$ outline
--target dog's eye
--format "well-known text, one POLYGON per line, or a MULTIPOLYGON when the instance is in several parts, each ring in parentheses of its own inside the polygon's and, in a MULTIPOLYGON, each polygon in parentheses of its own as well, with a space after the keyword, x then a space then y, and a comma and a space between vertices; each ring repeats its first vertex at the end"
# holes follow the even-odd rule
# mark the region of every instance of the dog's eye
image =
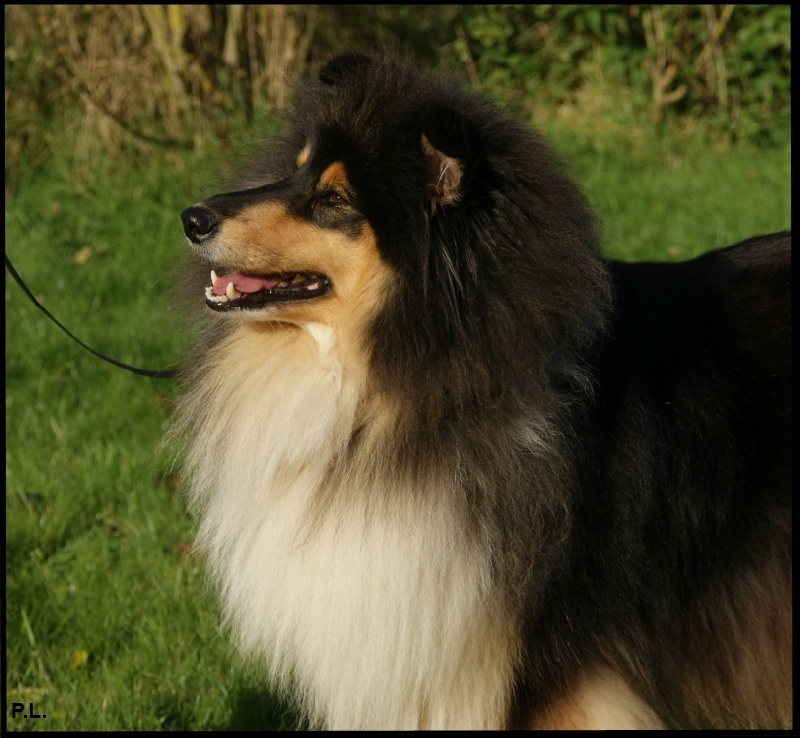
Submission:
POLYGON ((320 196, 320 201, 323 205, 334 206, 346 205, 347 203, 346 199, 339 193, 335 191, 325 191, 320 196))

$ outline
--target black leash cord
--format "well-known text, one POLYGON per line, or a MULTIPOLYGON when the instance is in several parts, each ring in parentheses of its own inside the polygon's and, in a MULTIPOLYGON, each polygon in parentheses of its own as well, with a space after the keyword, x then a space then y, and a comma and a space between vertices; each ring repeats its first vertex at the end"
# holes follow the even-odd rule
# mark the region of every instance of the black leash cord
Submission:
POLYGON ((73 340, 85 349, 97 357, 115 366, 122 368, 139 375, 164 379, 173 378, 179 375, 179 370, 151 370, 138 368, 121 362, 96 351, 84 343, 73 334, 42 305, 30 291, 13 266, 6 253, 5 258, 6 268, 19 286, 32 302, 38 308, 52 321, 73 340))

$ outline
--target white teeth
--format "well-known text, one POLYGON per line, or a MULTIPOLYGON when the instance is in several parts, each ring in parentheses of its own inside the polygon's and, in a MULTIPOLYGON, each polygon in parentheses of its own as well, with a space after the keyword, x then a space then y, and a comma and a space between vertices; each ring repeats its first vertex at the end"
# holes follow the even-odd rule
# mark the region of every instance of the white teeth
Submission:
POLYGON ((227 302, 230 300, 235 300, 243 295, 234 287, 233 283, 229 282, 226 287, 226 292, 222 295, 215 295, 213 291, 213 286, 207 286, 205 289, 205 296, 210 302, 221 303, 227 302))
MULTIPOLYGON (((291 288, 302 288, 310 292, 321 290, 326 283, 324 278, 318 273, 293 272, 285 274, 283 280, 271 289, 291 288)), ((214 285, 219 278, 215 271, 211 269, 210 276, 212 284, 204 289, 207 301, 215 303, 224 303, 241 298, 244 294, 237 289, 232 282, 227 282, 224 294, 220 295, 214 294, 214 285)))
POLYGON ((214 295, 211 287, 206 287, 205 292, 206 299, 211 302, 219 303, 223 303, 228 301, 227 296, 223 295, 214 295))

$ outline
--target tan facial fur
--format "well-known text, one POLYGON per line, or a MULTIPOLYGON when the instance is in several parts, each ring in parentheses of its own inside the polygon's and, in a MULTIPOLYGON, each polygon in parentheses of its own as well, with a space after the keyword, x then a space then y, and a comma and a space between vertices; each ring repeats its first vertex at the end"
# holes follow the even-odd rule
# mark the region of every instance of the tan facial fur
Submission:
MULTIPOLYGON (((377 308, 390 282, 389 269, 379 257, 374 232, 365 224, 356 238, 335 228, 321 227, 300 217, 289 214, 281 201, 252 205, 233 217, 224 219, 213 247, 214 258, 224 265, 249 274, 260 275, 282 272, 308 272, 324 274, 332 282, 332 289, 327 295, 307 300, 272 303, 251 318, 298 323, 318 323, 346 331, 361 325, 377 308)), ((347 182, 344 167, 339 163, 333 163, 320 176, 318 190, 346 190, 347 182)))
POLYGON ((327 167, 320 177, 319 184, 319 189, 332 188, 336 188, 345 189, 349 186, 344 166, 339 162, 335 162, 327 167))
POLYGON ((311 150, 310 144, 306 144, 301 150, 298 154, 296 160, 296 167, 299 169, 308 160, 311 150))

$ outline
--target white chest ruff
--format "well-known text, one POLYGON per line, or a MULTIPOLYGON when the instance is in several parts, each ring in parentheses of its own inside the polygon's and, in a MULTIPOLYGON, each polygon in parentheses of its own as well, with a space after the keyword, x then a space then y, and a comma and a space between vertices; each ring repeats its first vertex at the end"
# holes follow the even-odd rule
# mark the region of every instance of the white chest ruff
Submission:
POLYGON ((329 728, 389 728, 500 727, 505 716, 516 651, 516 633, 492 595, 487 564, 471 548, 443 486, 456 480, 430 480, 429 489, 411 491, 364 459, 347 461, 357 467, 343 476, 351 481, 330 498, 330 510, 309 524, 309 507, 344 454, 354 429, 362 388, 357 372, 350 375, 333 348, 302 334, 270 339, 269 353, 235 333, 208 382, 191 398, 204 406, 188 453, 192 495, 200 510, 200 541, 222 594, 224 610, 244 650, 264 653, 273 677, 296 684, 308 713, 329 728))

